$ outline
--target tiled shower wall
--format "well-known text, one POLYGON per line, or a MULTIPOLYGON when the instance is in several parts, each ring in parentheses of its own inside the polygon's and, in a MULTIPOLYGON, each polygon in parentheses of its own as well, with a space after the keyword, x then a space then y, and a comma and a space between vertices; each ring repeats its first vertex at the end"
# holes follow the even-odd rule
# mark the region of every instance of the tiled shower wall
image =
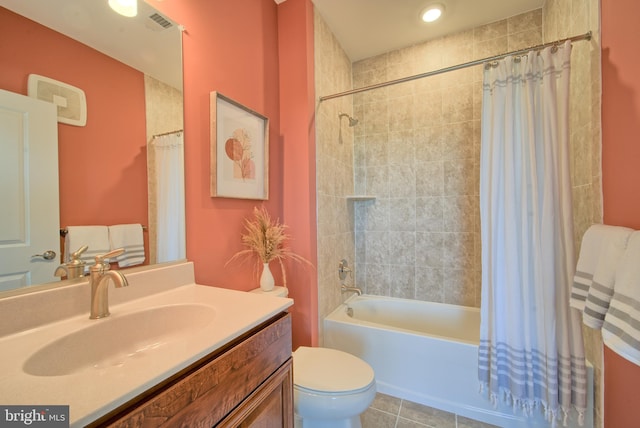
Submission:
MULTIPOLYGON (((356 202, 356 249, 357 281, 369 294, 373 294, 473 306, 480 305, 479 158, 482 65, 354 95, 354 114, 361 120, 355 131, 355 193, 375 195, 375 202, 356 202)), ((538 44, 542 42, 542 10, 535 11, 361 61, 353 65, 354 88, 434 70, 538 44)))
MULTIPOLYGON (((316 117, 318 168, 319 321, 322 329, 322 319, 341 302, 336 269, 339 257, 356 261, 356 283, 368 293, 475 306, 480 305, 480 248, 478 198, 481 91, 482 68, 480 66, 319 103, 316 117), (336 119, 339 112, 352 113, 360 122, 354 129, 336 119), (375 201, 347 202, 346 196, 352 194, 374 195, 375 201)), ((599 0, 547 0, 543 8, 498 22, 361 61, 352 65, 320 16, 315 16, 316 94, 320 96, 429 71, 591 31, 595 33, 593 41, 574 43, 572 55, 571 107, 571 152, 576 252, 585 230, 593 223, 602 222, 601 174, 599 0)), ((602 427, 602 341, 599 332, 585 329, 586 356, 595 366, 596 427, 602 427)))
MULTIPOLYGON (((342 302, 337 268, 339 260, 343 258, 353 263, 355 259, 353 205, 345 197, 353 194, 354 182, 354 165, 353 156, 354 128, 349 127, 347 118, 339 118, 340 113, 352 114, 354 104, 350 96, 319 103, 316 113, 316 134, 318 247, 318 311, 320 331, 319 337, 322 342, 322 319, 342 302)), ((316 10, 314 19, 316 95, 320 96, 341 92, 352 88, 351 62, 320 15, 316 10)))

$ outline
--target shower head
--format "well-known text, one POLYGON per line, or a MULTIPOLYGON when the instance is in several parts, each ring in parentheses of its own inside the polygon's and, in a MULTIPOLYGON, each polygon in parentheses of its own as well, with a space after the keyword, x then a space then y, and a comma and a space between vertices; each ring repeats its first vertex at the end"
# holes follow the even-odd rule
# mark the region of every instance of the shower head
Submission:
POLYGON ((349 114, 345 113, 340 113, 339 116, 340 120, 343 117, 347 117, 349 122, 349 127, 353 127, 358 124, 358 119, 351 117, 349 114))

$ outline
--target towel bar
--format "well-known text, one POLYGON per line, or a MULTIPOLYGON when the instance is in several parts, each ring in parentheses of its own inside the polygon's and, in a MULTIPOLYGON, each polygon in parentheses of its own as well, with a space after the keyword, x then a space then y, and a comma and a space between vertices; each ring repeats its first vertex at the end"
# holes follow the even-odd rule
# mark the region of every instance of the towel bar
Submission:
MULTIPOLYGON (((68 231, 67 228, 60 228, 60 230, 59 232, 61 237, 65 237, 68 231)), ((147 226, 142 225, 144 226, 142 226, 143 231, 147 231, 147 226)))

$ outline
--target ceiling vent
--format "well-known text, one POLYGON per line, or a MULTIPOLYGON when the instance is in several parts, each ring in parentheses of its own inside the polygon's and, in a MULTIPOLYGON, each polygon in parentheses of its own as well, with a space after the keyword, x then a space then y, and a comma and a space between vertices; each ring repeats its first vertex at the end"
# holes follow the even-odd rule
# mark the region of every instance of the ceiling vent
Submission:
POLYGON ((169 29, 173 26, 173 23, 158 13, 154 13, 148 17, 152 21, 150 28, 155 29, 158 31, 169 29))

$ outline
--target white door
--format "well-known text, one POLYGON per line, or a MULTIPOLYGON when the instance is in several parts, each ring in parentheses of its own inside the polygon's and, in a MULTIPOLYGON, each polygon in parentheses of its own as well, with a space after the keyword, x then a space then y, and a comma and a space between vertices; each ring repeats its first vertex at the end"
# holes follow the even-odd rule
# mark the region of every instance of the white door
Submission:
POLYGON ((54 271, 60 262, 58 162, 57 123, 56 105, 0 89, 0 291, 54 280, 54 271), (46 250, 55 252, 55 256, 50 260, 34 255, 45 254, 46 250))

